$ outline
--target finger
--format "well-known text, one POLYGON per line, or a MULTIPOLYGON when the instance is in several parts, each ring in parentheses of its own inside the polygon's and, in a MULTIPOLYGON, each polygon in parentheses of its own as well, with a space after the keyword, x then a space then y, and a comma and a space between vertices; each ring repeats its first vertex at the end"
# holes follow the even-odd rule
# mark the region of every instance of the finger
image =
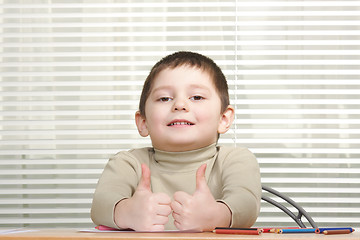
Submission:
POLYGON ((176 213, 177 212, 173 212, 172 214, 174 221, 175 223, 175 221, 179 223, 181 223, 181 215, 176 213))
POLYGON ((187 193, 180 191, 176 192, 175 192, 173 196, 174 201, 175 201, 182 205, 187 205, 190 200, 191 200, 192 196, 187 193))
POLYGON ((171 204, 171 208, 173 212, 173 213, 177 213, 177 214, 181 212, 182 206, 179 202, 175 201, 174 200, 171 204))
POLYGON ((207 165, 206 164, 202 164, 198 169, 196 173, 196 191, 198 191, 206 188, 206 189, 208 188, 205 177, 205 173, 207 165))
POLYGON ((154 200, 159 204, 166 205, 170 205, 171 201, 171 199, 167 194, 163 193, 154 193, 153 196, 154 200))
POLYGON ((142 173, 137 190, 138 190, 145 191, 143 190, 151 191, 151 174, 150 170, 146 164, 141 164, 142 173))
POLYGON ((184 230, 180 222, 179 222, 175 220, 174 222, 174 226, 179 230, 184 230))
POLYGON ((166 217, 170 215, 172 210, 170 206, 171 205, 158 205, 156 209, 157 216, 158 215, 163 216, 167 216, 166 217))
POLYGON ((165 230, 165 226, 162 224, 156 224, 152 226, 150 230, 151 231, 155 231, 153 232, 160 231, 164 231, 165 230))
POLYGON ((166 216, 157 215, 154 219, 153 222, 154 225, 165 225, 169 220, 170 219, 166 216))

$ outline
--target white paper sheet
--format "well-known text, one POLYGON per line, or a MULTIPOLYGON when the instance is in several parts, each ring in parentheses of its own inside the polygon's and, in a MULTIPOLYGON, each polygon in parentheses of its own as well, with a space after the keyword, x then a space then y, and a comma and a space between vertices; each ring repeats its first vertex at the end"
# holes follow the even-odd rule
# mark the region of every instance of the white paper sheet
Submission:
POLYGON ((123 230, 107 230, 89 229, 81 229, 83 230, 79 230, 79 232, 88 232, 105 233, 120 233, 124 232, 129 233, 198 233, 202 231, 190 229, 191 230, 174 230, 156 231, 141 231, 123 230))
POLYGON ((16 233, 29 232, 38 231, 36 230, 25 229, 23 228, 20 228, 16 229, 0 229, 0 235, 3 235, 16 233))

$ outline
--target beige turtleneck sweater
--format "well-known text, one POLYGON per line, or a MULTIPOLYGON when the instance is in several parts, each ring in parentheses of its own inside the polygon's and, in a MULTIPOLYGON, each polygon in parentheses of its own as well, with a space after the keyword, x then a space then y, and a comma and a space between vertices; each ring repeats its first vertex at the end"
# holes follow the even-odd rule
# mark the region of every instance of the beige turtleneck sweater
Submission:
MULTIPOLYGON (((104 225, 116 228, 113 215, 115 205, 121 200, 132 196, 137 186, 141 176, 141 164, 144 163, 148 165, 151 171, 151 186, 153 193, 162 192, 168 194, 171 198, 176 191, 183 191, 191 194, 195 191, 196 179, 196 171, 201 164, 206 163, 207 167, 205 175, 209 187, 215 199, 226 204, 232 212, 232 222, 231 227, 249 227, 254 224, 258 215, 260 209, 261 191, 261 187, 259 167, 255 157, 252 153, 245 148, 237 148, 223 147, 212 145, 196 150, 185 152, 166 152, 151 148, 143 148, 120 152, 110 159, 101 176, 94 194, 91 212, 91 218, 96 225, 104 225)), ((175 229, 171 215, 169 215, 170 220, 165 227, 167 230, 175 229)))

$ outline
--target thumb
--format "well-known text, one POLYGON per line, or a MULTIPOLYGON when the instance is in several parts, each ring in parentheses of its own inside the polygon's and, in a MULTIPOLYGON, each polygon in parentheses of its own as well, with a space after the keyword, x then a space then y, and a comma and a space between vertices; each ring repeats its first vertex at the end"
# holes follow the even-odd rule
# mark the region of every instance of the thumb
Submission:
POLYGON ((141 164, 142 174, 138 185, 137 190, 146 191, 151 191, 151 173, 149 167, 145 164, 141 164))
POLYGON ((208 187, 207 184, 205 177, 205 173, 207 165, 206 164, 202 164, 198 169, 196 173, 196 191, 197 191, 209 188, 208 187))

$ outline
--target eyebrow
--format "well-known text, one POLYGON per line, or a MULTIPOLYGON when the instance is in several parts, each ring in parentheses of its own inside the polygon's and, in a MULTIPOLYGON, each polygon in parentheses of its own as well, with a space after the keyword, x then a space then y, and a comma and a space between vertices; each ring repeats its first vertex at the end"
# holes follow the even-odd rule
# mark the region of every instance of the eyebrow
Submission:
POLYGON ((190 87, 193 88, 199 88, 207 90, 208 90, 210 89, 206 86, 201 84, 191 84, 190 87))
MULTIPOLYGON (((210 93, 211 92, 209 88, 207 86, 200 84, 192 84, 188 87, 190 87, 190 89, 203 89, 210 93)), ((172 85, 164 85, 166 86, 161 86, 154 89, 151 91, 154 93, 158 91, 165 90, 172 90, 172 85)))
POLYGON ((172 86, 171 85, 167 85, 165 86, 161 86, 156 88, 151 91, 151 93, 154 93, 158 91, 165 90, 171 90, 172 86))

